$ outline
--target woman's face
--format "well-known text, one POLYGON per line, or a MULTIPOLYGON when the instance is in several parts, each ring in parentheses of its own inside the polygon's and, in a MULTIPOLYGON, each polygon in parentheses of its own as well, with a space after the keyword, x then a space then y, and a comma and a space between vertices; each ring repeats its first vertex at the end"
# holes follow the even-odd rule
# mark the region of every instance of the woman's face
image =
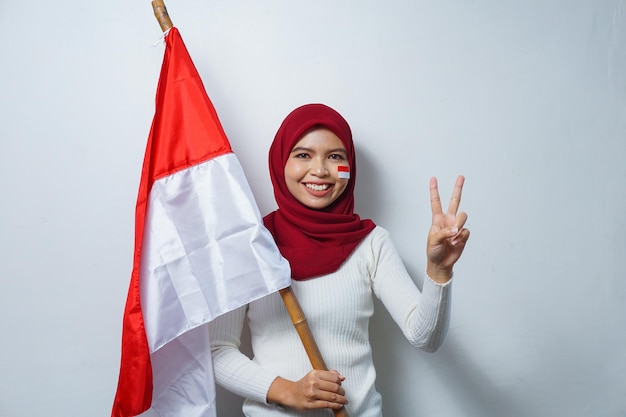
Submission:
POLYGON ((343 172, 349 172, 349 165, 347 152, 341 140, 330 130, 323 128, 319 128, 307 132, 296 144, 290 153, 284 169, 285 180, 289 191, 301 204, 313 209, 322 209, 329 206, 339 198, 347 186, 349 179, 339 177, 340 165, 343 172))

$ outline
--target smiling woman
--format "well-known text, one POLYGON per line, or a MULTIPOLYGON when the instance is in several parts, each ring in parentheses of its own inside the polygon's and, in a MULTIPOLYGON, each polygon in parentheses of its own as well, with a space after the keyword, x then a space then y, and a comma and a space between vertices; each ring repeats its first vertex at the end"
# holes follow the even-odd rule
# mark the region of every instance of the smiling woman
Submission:
POLYGON ((323 209, 334 203, 347 187, 348 179, 340 177, 341 169, 350 165, 347 161, 347 152, 340 138, 329 130, 324 128, 315 128, 303 136, 296 144, 290 153, 284 169, 285 181, 289 191, 302 204, 313 209, 323 209))
POLYGON ((270 173, 278 209, 264 217, 264 223, 272 234, 282 254, 290 263, 292 275, 292 289, 298 299, 329 370, 311 370, 311 364, 279 296, 273 294, 218 318, 209 325, 216 382, 244 398, 244 414, 251 417, 290 416, 322 417, 328 415, 328 410, 346 408, 349 415, 361 417, 382 417, 382 399, 375 386, 375 372, 368 330, 374 308, 373 296, 380 299, 411 344, 427 352, 437 351, 445 336, 449 319, 452 267, 463 251, 470 232, 464 226, 467 216, 458 212, 464 177, 457 179, 448 213, 442 211, 436 180, 431 178, 432 225, 428 238, 428 278, 421 293, 407 272, 387 232, 369 219, 363 220, 354 212, 354 187, 356 179, 356 161, 351 129, 342 116, 330 107, 320 104, 308 104, 292 111, 279 128, 269 153, 270 173), (241 330, 247 318, 254 357, 250 359, 239 351, 241 330))

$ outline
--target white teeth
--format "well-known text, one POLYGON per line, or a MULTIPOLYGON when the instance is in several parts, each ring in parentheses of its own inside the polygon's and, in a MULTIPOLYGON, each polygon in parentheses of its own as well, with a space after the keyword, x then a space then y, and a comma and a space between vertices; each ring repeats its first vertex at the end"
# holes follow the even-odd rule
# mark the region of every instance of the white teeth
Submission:
POLYGON ((321 184, 323 185, 313 184, 307 183, 306 186, 308 188, 315 191, 322 191, 327 189, 331 186, 328 184, 321 184))

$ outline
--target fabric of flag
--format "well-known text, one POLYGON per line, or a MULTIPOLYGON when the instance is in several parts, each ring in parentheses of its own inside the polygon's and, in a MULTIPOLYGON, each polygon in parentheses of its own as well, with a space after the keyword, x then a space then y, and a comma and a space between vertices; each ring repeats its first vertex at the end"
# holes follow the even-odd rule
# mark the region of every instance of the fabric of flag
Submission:
POLYGON ((232 149, 196 69, 177 29, 172 27, 165 36, 165 53, 156 95, 156 109, 146 149, 136 207, 135 246, 131 279, 123 320, 121 364, 118 385, 111 417, 132 417, 150 409, 149 414, 164 417, 215 417, 215 389, 208 336, 207 324, 217 316, 290 285, 289 263, 282 257, 271 235, 265 227, 242 169, 232 149))
POLYGON ((349 179, 350 177, 350 170, 349 166, 338 166, 338 178, 345 179, 349 179))

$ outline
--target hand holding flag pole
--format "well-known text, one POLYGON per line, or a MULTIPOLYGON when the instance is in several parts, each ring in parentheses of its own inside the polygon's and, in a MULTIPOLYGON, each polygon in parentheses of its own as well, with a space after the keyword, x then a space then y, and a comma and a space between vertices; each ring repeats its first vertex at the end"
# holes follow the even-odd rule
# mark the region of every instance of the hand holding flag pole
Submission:
MULTIPOLYGON (((290 285, 289 287, 279 290, 283 301, 294 326, 302 342, 308 357, 314 369, 319 370, 328 370, 306 320, 304 313, 290 285)), ((163 0, 153 0, 152 3, 154 14, 163 32, 165 32, 174 26, 170 18, 163 0)), ((350 417, 344 408, 337 410, 332 410, 335 417, 350 417)))

